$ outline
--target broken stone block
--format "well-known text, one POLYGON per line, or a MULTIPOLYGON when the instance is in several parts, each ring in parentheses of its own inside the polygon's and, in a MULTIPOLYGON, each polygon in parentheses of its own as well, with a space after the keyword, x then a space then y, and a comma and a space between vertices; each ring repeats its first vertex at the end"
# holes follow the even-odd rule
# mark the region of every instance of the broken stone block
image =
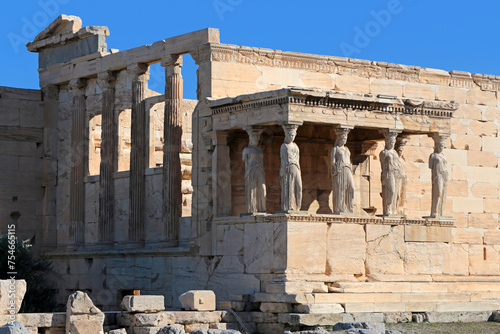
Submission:
POLYGON ((78 291, 69 296, 67 304, 66 319, 66 334, 104 334, 103 325, 105 317, 104 313, 99 310, 93 303, 89 296, 85 293, 81 291, 78 291))
POLYGON ((133 295, 129 295, 124 297, 121 304, 122 308, 128 312, 139 312, 152 313, 159 312, 165 310, 164 301, 164 295, 141 295, 137 296, 133 295))
POLYGON ((185 334, 184 327, 185 326, 179 325, 170 325, 160 329, 157 334, 185 334))
POLYGON ((212 311, 216 309, 216 297, 214 292, 210 290, 190 290, 179 296, 179 300, 181 303, 183 308, 187 310, 206 311, 212 311))
POLYGON ((341 304, 337 303, 326 303, 324 304, 301 304, 294 306, 294 311, 298 313, 316 314, 333 313, 343 313, 344 309, 341 304))
POLYGON ((329 332, 323 328, 322 327, 318 327, 312 330, 308 330, 289 332, 291 331, 285 331, 285 334, 293 333, 294 334, 329 334, 329 332))
POLYGON ((125 328, 121 328, 119 329, 110 330, 108 333, 109 334, 127 334, 127 332, 125 328))
POLYGON ((190 334, 240 334, 242 333, 236 330, 226 329, 196 329, 198 330, 191 331, 190 334))
POLYGON ((500 311, 494 311, 488 320, 492 322, 500 322, 500 311))
POLYGON ((16 321, 12 323, 8 323, 3 326, 0 327, 0 334, 29 334, 28 330, 27 330, 21 322, 17 321, 16 321))
POLYGON ((344 330, 350 331, 352 330, 359 333, 366 332, 364 333, 381 334, 385 334, 385 324, 383 323, 360 322, 359 322, 351 322, 347 323, 338 323, 333 327, 333 331, 337 331, 344 330), (364 329, 369 331, 360 331, 360 329, 364 329))
POLYGON ((0 280, 0 314, 10 314, 12 313, 17 314, 21 306, 27 287, 25 280, 0 280), (11 298, 13 294, 14 298, 11 298))

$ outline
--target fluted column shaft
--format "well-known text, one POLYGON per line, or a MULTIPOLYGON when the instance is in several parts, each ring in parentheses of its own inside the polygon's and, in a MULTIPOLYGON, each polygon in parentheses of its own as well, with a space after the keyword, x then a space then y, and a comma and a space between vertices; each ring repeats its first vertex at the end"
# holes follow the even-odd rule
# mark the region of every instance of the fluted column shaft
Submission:
POLYGON ((108 243, 113 242, 114 238, 114 181, 113 177, 115 156, 118 134, 114 114, 114 106, 115 92, 114 88, 115 78, 111 73, 105 72, 98 75, 98 85, 103 89, 102 112, 101 154, 100 171, 99 213, 98 230, 99 243, 108 243))
POLYGON ((146 97, 148 74, 148 66, 144 64, 136 64, 128 67, 128 71, 132 78, 132 95, 131 140, 130 169, 130 180, 129 187, 130 197, 129 240, 136 241, 142 241, 145 239, 144 218, 145 182, 146 156, 146 120, 145 105, 144 101, 146 97))
POLYGON ((229 133, 226 131, 215 131, 211 133, 212 140, 214 147, 214 151, 212 155, 212 185, 213 207, 213 212, 214 216, 230 216, 232 208, 231 195, 231 174, 230 153, 230 149, 228 145, 228 137, 229 133))
POLYGON ((85 194, 84 182, 85 172, 85 159, 86 153, 85 132, 86 128, 85 123, 86 104, 85 99, 85 81, 78 79, 70 81, 69 87, 71 91, 73 105, 72 108, 72 120, 71 147, 73 155, 72 165, 70 175, 70 223, 69 240, 70 244, 84 244, 85 194))
POLYGON ((165 89, 165 102, 163 164, 163 219, 166 230, 166 240, 178 240, 179 234, 179 218, 182 214, 181 171, 180 153, 181 149, 182 131, 182 115, 181 111, 183 95, 183 82, 181 72, 182 60, 182 56, 173 56, 162 61, 162 65, 165 69, 166 84, 165 89))

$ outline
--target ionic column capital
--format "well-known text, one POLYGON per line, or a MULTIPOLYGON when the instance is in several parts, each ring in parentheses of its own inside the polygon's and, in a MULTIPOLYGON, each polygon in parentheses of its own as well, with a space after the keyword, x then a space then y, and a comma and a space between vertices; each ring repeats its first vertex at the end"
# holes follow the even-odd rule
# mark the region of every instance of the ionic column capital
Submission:
POLYGON ((181 55, 175 55, 171 54, 166 56, 161 59, 161 66, 164 67, 182 67, 183 65, 183 59, 181 55))
POLYGON ((210 134, 211 139, 212 137, 212 142, 214 146, 223 145, 227 145, 229 133, 229 131, 228 131, 222 130, 224 131, 211 131, 210 134))
POLYGON ((246 126, 242 129, 246 131, 249 137, 256 136, 260 136, 262 133, 264 129, 263 127, 259 126, 246 126))
POLYGON ((111 71, 106 71, 98 74, 97 80, 99 85, 102 89, 113 89, 115 85, 116 77, 116 76, 115 72, 111 71))
POLYGON ((353 128, 354 130, 354 126, 350 125, 343 124, 339 124, 334 127, 334 132, 335 130, 336 135, 343 134, 348 134, 353 128))
POLYGON ((296 128, 296 130, 299 126, 303 125, 303 122, 301 121, 282 121, 277 123, 283 127, 296 128))
POLYGON ((432 133, 430 133, 427 135, 435 140, 433 141, 441 140, 445 140, 450 137, 451 134, 447 132, 436 132, 432 133))
POLYGON ((141 81, 146 82, 149 78, 149 74, 148 69, 149 71, 149 65, 142 63, 136 63, 131 65, 127 66, 127 73, 131 76, 133 81, 141 81))
POLYGON ((44 96, 44 100, 46 98, 52 100, 58 100, 59 92, 59 87, 58 85, 50 84, 43 87, 42 86, 42 91, 44 96))
POLYGON ((84 79, 79 78, 77 79, 73 79, 69 81, 68 87, 73 95, 81 95, 85 94, 86 82, 86 80, 84 79))
POLYGON ((403 131, 399 129, 390 128, 386 129, 382 129, 378 131, 385 137, 383 138, 395 137, 399 135, 399 134, 403 131))

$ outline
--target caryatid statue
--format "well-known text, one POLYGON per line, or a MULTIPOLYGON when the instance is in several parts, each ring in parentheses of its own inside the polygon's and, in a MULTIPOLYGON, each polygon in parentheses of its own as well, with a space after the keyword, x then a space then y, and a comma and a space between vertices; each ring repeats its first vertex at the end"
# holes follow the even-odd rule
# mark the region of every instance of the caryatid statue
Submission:
POLYGON ((335 129, 337 137, 335 142, 335 146, 331 149, 330 159, 331 159, 332 184, 333 194, 333 213, 352 213, 354 210, 354 183, 352 173, 352 166, 350 156, 350 150, 345 146, 350 128, 344 127, 339 127, 335 129))
POLYGON ((395 149, 399 156, 399 164, 400 168, 399 173, 399 195, 397 213, 402 215, 406 212, 404 211, 404 207, 406 200, 406 194, 407 180, 405 163, 404 152, 404 148, 409 140, 409 138, 404 136, 398 136, 396 139, 395 149))
POLYGON ((435 145, 434 153, 431 154, 429 158, 429 167, 432 172, 432 201, 430 218, 438 218, 443 216, 446 197, 448 180, 447 161, 443 152, 445 144, 445 141, 448 135, 438 134, 434 134, 433 137, 435 145))
POLYGON ((398 154, 394 148, 398 132, 393 130, 383 130, 383 134, 385 138, 385 148, 380 152, 381 174, 383 209, 383 215, 385 216, 397 214, 398 207, 401 191, 400 193, 401 183, 401 162, 398 154))
POLYGON ((246 129, 249 136, 249 145, 242 151, 242 159, 245 163, 245 182, 246 204, 246 209, 248 213, 262 212, 266 212, 266 194, 265 175, 263 161, 263 150, 258 146, 262 129, 252 128, 246 129))
POLYGON ((286 124, 281 126, 283 127, 285 134, 284 142, 281 146, 280 151, 281 164, 280 173, 281 195, 281 206, 283 211, 300 211, 302 200, 302 186, 301 171, 299 161, 300 152, 298 147, 294 140, 296 136, 298 125, 292 124, 286 124))

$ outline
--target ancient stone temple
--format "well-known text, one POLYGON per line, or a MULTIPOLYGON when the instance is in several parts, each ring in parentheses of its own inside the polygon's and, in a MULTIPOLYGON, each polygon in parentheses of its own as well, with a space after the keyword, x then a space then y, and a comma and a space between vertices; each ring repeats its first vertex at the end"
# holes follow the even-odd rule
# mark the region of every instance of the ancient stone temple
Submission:
POLYGON ((285 328, 292 324, 316 324, 342 314, 390 314, 400 312, 480 312, 500 309, 500 170, 499 105, 500 77, 361 60, 222 44, 217 29, 203 29, 124 51, 107 49, 107 27, 83 27, 80 18, 62 15, 27 45, 29 51, 39 53, 40 91, 1 87, 0 103, 2 175, 2 228, 16 220, 20 237, 35 238, 35 247, 41 256, 54 262, 59 300, 62 304, 74 290, 86 290, 100 310, 116 309, 123 296, 137 289, 143 294, 165 295, 166 307, 180 307, 178 296, 189 290, 212 289, 218 299, 280 315, 275 321, 285 328), (197 101, 183 99, 182 55, 190 55, 197 64, 197 101), (165 91, 158 92, 148 89, 149 67, 158 62, 165 68, 165 91))

